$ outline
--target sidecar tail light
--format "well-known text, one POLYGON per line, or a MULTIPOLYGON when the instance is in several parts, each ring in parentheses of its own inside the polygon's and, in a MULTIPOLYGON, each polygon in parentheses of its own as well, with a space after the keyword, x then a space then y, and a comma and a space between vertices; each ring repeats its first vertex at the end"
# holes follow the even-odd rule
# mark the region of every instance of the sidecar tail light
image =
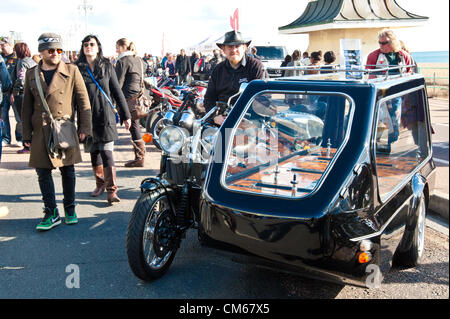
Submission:
POLYGON ((360 252, 358 255, 358 262, 361 264, 367 263, 372 260, 372 254, 369 252, 360 252))

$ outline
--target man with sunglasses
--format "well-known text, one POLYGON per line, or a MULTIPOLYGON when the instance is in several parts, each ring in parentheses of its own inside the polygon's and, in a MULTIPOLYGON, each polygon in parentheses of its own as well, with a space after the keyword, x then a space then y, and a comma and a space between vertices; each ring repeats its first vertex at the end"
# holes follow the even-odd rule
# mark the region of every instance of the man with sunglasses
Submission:
MULTIPOLYGON (((411 65, 414 63, 409 53, 403 50, 400 41, 392 30, 388 29, 383 29, 378 35, 378 40, 379 48, 368 55, 366 66, 367 69, 377 69, 404 65, 409 67, 388 70, 387 73, 390 75, 400 74, 400 72, 406 72, 408 73, 412 71, 411 65)), ((390 148, 391 143, 395 142, 399 139, 400 128, 401 110, 402 98, 398 97, 391 100, 388 105, 388 111, 391 119, 392 127, 388 135, 388 143, 390 148)), ((379 75, 385 75, 387 71, 380 71, 371 76, 372 77, 379 75)))
POLYGON ((63 201, 66 224, 74 224, 78 222, 77 216, 75 212, 75 173, 74 164, 82 161, 78 140, 82 142, 88 135, 92 135, 91 110, 88 94, 82 77, 77 66, 61 62, 62 48, 61 37, 53 33, 44 33, 38 38, 39 43, 38 50, 42 58, 39 64, 27 71, 25 79, 22 113, 23 137, 24 145, 31 148, 29 166, 35 168, 38 176, 38 180, 44 203, 44 219, 35 227, 39 230, 48 230, 61 223, 55 197, 55 190, 52 175, 52 170, 58 167, 62 175, 63 201), (63 156, 53 156, 48 149, 48 144, 50 133, 50 120, 47 112, 43 105, 37 84, 37 80, 41 84, 42 90, 49 109, 54 119, 65 118, 74 120, 75 114, 77 118, 77 131, 78 137, 76 146, 66 151, 63 156), (40 78, 36 78, 36 67, 40 78))
MULTIPOLYGON (((393 31, 389 29, 383 29, 378 35, 378 39, 379 49, 374 51, 369 54, 367 59, 366 68, 371 69, 384 68, 389 66, 410 65, 412 64, 412 59, 408 52, 404 51, 401 47, 401 43, 398 39, 393 31)), ((401 70, 397 69, 389 70, 389 74, 399 74, 401 70)), ((412 68, 407 67, 405 72, 410 72, 412 68)))

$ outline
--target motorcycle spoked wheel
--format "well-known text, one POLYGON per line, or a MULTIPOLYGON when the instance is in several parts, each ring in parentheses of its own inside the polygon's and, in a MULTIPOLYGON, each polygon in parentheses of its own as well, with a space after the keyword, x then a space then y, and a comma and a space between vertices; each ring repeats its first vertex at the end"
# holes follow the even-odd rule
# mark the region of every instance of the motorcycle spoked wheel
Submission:
POLYGON ((142 280, 149 281, 162 277, 168 270, 175 256, 177 250, 175 230, 175 216, 168 199, 168 195, 160 191, 153 191, 141 195, 134 207, 127 229, 127 254, 130 267, 135 275, 142 280))

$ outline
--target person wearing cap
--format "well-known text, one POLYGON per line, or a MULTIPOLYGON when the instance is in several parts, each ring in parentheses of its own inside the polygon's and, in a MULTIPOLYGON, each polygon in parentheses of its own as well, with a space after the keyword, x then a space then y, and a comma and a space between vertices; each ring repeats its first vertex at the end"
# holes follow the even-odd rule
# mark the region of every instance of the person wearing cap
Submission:
MULTIPOLYGON (((17 123, 20 123, 20 117, 17 110, 13 104, 12 93, 12 87, 5 89, 3 86, 3 101, 0 108, 1 110, 0 116, 3 120, 4 127, 1 135, 3 145, 11 145, 11 131, 9 117, 9 110, 12 105, 15 117, 17 123)), ((11 37, 4 36, 0 36, 0 51, 9 74, 10 80, 13 81, 12 75, 16 65, 17 59, 14 50, 14 42, 11 37)), ((16 141, 18 142, 18 146, 21 146, 22 140, 20 125, 16 124, 15 133, 16 141)))
MULTIPOLYGON (((247 54, 247 49, 251 42, 243 39, 240 31, 230 31, 225 34, 223 43, 217 43, 217 46, 224 52, 226 59, 217 65, 213 71, 210 78, 204 100, 204 107, 207 112, 214 107, 217 101, 223 102, 227 102, 231 96, 239 92, 240 85, 256 79, 263 79, 265 72, 261 61, 247 54)), ((213 120, 216 124, 221 125, 226 117, 219 115, 213 120)))
POLYGON ((89 99, 85 84, 77 66, 61 62, 62 46, 61 37, 53 33, 44 33, 38 39, 39 43, 38 50, 42 58, 38 65, 28 70, 25 77, 24 91, 22 111, 23 140, 25 146, 30 147, 30 153, 29 166, 36 169, 40 189, 44 203, 44 216, 42 220, 37 226, 37 230, 48 230, 60 224, 61 222, 55 198, 55 189, 52 174, 52 169, 59 168, 62 177, 63 201, 66 224, 74 224, 78 222, 77 215, 75 211, 75 184, 76 180, 74 164, 82 161, 78 139, 75 147, 66 151, 63 157, 53 157, 48 150, 48 142, 50 134, 50 120, 41 100, 37 85, 38 80, 41 84, 43 93, 53 118, 74 118, 75 112, 77 116, 77 135, 81 143, 88 136, 92 136, 91 109, 89 99), (39 78, 34 75, 37 69, 39 78))

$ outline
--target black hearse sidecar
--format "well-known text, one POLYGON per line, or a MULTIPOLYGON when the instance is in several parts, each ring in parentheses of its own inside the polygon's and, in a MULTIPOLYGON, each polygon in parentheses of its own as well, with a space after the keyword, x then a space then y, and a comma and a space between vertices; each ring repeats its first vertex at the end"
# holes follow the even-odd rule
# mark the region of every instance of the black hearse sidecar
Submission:
POLYGON ((429 108, 424 78, 417 73, 358 80, 345 78, 345 73, 338 72, 333 74, 253 81, 246 87, 220 129, 206 175, 202 195, 200 229, 208 243, 245 254, 246 260, 289 271, 296 271, 321 279, 368 286, 390 267, 392 263, 407 266, 416 266, 423 251, 426 208, 433 188, 435 167, 432 157, 429 108))

